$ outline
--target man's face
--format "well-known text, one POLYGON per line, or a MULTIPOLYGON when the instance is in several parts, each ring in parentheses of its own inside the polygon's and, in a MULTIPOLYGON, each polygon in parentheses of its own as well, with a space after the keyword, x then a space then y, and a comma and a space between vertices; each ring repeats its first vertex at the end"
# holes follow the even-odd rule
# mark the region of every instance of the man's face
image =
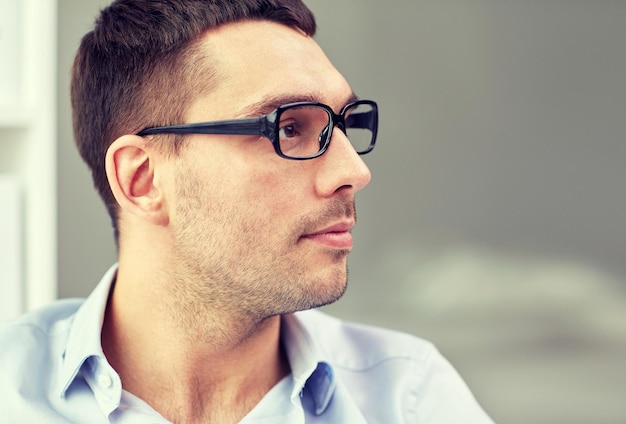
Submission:
MULTIPOLYGON (((251 136, 190 135, 178 158, 172 158, 168 203, 170 219, 173 277, 185 282, 181 289, 196 294, 197 301, 262 317, 314 307, 335 301, 344 292, 347 278, 347 256, 353 246, 350 231, 355 222, 354 195, 370 181, 370 172, 341 131, 336 128, 327 152, 323 156, 311 160, 295 161, 278 157, 268 139, 251 136)), ((350 87, 313 40, 290 28, 274 23, 255 21, 225 25, 211 31, 203 38, 203 45, 211 61, 217 63, 217 86, 212 92, 200 95, 187 112, 186 123, 258 116, 269 112, 282 104, 298 101, 315 101, 327 104, 337 112, 354 97, 350 87)))

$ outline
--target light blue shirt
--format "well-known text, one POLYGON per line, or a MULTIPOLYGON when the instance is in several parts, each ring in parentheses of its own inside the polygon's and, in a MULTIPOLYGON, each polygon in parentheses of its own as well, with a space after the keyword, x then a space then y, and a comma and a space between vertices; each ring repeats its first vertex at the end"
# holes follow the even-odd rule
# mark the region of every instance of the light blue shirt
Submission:
MULTIPOLYGON (((292 372, 275 386, 243 420, 244 424, 279 423, 329 423, 356 424, 361 423, 480 424, 493 423, 480 407, 458 374, 430 343, 406 334, 360 325, 350 324, 316 311, 303 311, 282 318, 282 339, 292 372)), ((104 356, 100 341, 101 330, 107 299, 117 267, 110 269, 87 300, 63 300, 0 326, 0 423, 50 424, 55 423, 156 423, 169 423, 145 402, 122 388, 120 378, 104 356)))

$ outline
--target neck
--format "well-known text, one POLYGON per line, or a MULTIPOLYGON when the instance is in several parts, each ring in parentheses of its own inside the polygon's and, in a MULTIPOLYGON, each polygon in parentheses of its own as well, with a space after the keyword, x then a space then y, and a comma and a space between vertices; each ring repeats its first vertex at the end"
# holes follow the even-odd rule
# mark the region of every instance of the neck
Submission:
POLYGON ((166 304, 155 280, 143 278, 143 285, 125 273, 121 263, 117 281, 108 302, 102 333, 102 344, 105 355, 120 376, 124 389, 139 397, 172 422, 237 422, 251 410, 270 389, 289 372, 288 363, 280 345, 280 316, 275 316, 259 321, 252 321, 207 310, 192 319, 182 320, 171 317, 171 305, 166 304), (145 288, 148 283, 151 289, 148 294, 145 288))

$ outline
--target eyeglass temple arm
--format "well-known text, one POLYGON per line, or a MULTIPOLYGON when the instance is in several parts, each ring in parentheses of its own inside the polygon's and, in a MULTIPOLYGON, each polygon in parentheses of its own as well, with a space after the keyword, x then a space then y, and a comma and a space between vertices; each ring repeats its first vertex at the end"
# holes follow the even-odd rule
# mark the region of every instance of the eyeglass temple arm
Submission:
POLYGON ((253 135, 266 136, 269 126, 265 117, 253 118, 229 120, 201 123, 183 124, 148 128, 141 131, 137 135, 142 136, 156 134, 212 134, 235 135, 253 135))

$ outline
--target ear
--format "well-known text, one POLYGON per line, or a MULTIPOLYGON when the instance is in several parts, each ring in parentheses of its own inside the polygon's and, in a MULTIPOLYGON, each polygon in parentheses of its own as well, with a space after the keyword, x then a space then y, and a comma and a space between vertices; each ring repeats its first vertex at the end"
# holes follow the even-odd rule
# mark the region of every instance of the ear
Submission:
POLYGON ((159 156, 155 150, 150 148, 147 142, 141 137, 133 135, 124 135, 113 142, 108 148, 105 160, 107 178, 113 194, 122 209, 155 225, 167 225, 168 217, 164 193, 157 183, 156 173, 159 156))

